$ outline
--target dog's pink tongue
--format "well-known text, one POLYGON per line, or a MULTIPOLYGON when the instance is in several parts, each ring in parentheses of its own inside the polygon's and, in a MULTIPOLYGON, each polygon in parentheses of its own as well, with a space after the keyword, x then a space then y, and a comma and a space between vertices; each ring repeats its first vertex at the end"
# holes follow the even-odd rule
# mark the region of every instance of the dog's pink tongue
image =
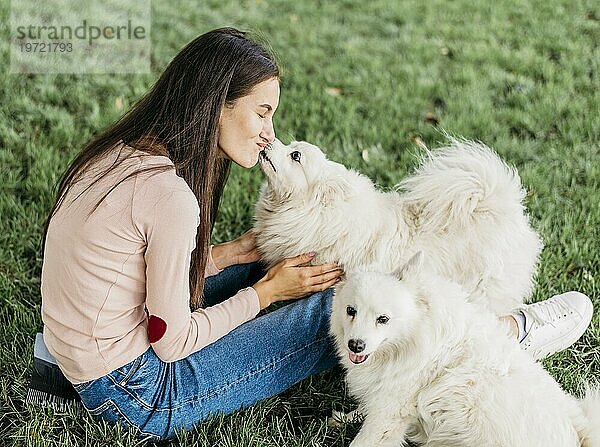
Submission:
POLYGON ((349 357, 352 362, 356 364, 357 364, 361 363, 365 361, 367 356, 365 355, 358 355, 352 352, 349 352, 349 357))

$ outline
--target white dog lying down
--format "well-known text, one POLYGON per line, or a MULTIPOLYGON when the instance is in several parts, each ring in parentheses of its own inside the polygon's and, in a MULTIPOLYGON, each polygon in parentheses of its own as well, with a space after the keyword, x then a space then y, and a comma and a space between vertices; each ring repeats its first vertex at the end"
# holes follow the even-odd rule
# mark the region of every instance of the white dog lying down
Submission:
POLYGON ((482 144, 463 140, 451 139, 450 146, 429 152, 417 171, 399 185, 400 192, 382 192, 365 176, 327 159, 319 148, 306 142, 294 142, 287 146, 277 140, 261 152, 260 164, 267 178, 256 207, 255 230, 258 247, 263 259, 271 266, 285 258, 311 251, 318 252, 314 263, 337 262, 346 270, 368 264, 388 273, 421 249, 428 253, 438 272, 460 284, 474 296, 481 298, 497 315, 504 314, 520 305, 530 295, 537 259, 542 247, 541 240, 530 226, 522 204, 525 194, 516 171, 504 164, 493 151, 482 144))
POLYGON ((359 271, 350 273, 336 288, 332 307, 331 330, 342 365, 346 369, 349 391, 359 402, 359 412, 366 417, 351 447, 404 446, 404 438, 425 446, 563 447, 600 447, 600 393, 590 390, 585 400, 577 400, 563 391, 555 380, 516 343, 507 326, 490 312, 466 300, 466 294, 461 287, 424 268, 421 254, 417 253, 401 270, 390 274, 359 271))

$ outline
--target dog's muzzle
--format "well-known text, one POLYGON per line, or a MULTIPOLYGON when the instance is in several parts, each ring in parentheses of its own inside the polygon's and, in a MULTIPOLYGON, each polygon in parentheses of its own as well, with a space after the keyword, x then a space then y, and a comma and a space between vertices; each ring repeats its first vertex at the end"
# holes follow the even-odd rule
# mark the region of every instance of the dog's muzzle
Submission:
POLYGON ((364 363, 362 362, 366 361, 369 356, 369 354, 362 355, 356 354, 352 352, 349 352, 349 358, 352 363, 357 364, 364 363))
POLYGON ((272 148, 272 144, 268 143, 265 147, 264 149, 259 152, 259 157, 260 159, 268 162, 271 166, 274 172, 277 172, 275 167, 271 160, 268 156, 266 152, 267 150, 272 148))
POLYGON ((369 355, 365 354, 361 355, 360 352, 364 351, 366 344, 363 340, 359 339, 352 339, 348 341, 348 347, 350 351, 349 354, 349 359, 355 364, 359 364, 363 362, 367 359, 369 355))

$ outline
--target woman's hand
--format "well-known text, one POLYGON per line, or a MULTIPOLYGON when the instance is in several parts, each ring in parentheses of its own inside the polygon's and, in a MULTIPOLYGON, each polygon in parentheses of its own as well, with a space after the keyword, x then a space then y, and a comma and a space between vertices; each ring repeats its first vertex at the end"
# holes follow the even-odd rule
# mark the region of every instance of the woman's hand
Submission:
POLYGON ((333 286, 345 272, 336 264, 324 264, 313 266, 307 265, 314 257, 315 253, 311 254, 305 254, 292 258, 285 259, 270 269, 264 277, 253 286, 259 297, 261 310, 275 302, 303 297, 309 294, 319 292, 333 286))
POLYGON ((213 246, 212 251, 212 257, 215 264, 219 269, 223 269, 231 265, 243 264, 258 261, 260 256, 256 247, 256 240, 252 230, 249 230, 238 238, 232 241, 213 246))

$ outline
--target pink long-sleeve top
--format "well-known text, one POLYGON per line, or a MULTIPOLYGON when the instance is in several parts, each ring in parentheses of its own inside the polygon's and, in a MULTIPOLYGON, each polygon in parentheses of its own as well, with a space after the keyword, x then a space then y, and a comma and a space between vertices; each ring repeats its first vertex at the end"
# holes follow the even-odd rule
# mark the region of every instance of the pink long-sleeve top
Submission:
MULTIPOLYGON (((87 169, 82 179, 72 187, 50 222, 46 238, 41 278, 42 312, 44 341, 65 375, 73 383, 80 383, 103 376, 136 358, 151 346, 159 357, 166 362, 179 360, 215 341, 258 314, 260 307, 256 291, 249 286, 218 305, 190 312, 189 275, 191 256, 196 244, 196 232, 200 219, 197 199, 185 180, 177 175, 173 163, 168 157, 150 155, 120 143, 106 158, 87 169), (134 170, 155 165, 171 165, 173 169, 159 174, 145 173, 137 174, 118 185, 86 220, 87 213, 110 188, 134 170), (122 158, 122 164, 72 201, 98 173, 122 158)), ((220 272, 212 260, 209 248, 209 257, 204 277, 220 272)))

